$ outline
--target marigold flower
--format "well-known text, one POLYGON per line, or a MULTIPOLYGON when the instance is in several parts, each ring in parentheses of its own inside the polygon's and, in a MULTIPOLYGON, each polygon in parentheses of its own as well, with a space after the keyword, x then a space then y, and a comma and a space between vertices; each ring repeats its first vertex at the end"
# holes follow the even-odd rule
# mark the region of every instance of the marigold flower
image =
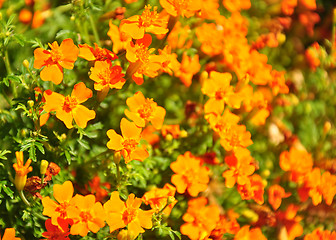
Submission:
POLYGON ((163 188, 156 188, 149 191, 144 194, 142 198, 143 202, 147 205, 149 204, 153 210, 159 211, 165 208, 163 212, 163 214, 167 215, 167 217, 170 213, 172 209, 177 202, 174 197, 176 190, 176 188, 171 185, 167 183, 166 183, 163 188), (166 205, 169 204, 168 206, 166 205))
POLYGON ((117 151, 121 151, 126 163, 130 162, 131 160, 135 160, 142 161, 148 157, 149 155, 146 149, 138 147, 141 137, 141 128, 137 127, 134 123, 129 121, 125 118, 121 119, 120 127, 122 136, 116 133, 115 130, 111 129, 106 132, 110 140, 107 144, 107 148, 117 151))
POLYGON ((334 231, 330 232, 329 230, 324 230, 317 228, 312 233, 308 234, 304 237, 304 240, 318 240, 316 239, 323 240, 335 240, 336 238, 336 232, 334 231))
POLYGON ((21 240, 21 238, 19 238, 15 237, 15 229, 13 228, 6 228, 4 232, 4 234, 2 238, 1 237, 0 235, 0 240, 2 239, 3 240, 21 240))
POLYGON ((79 53, 78 57, 80 57, 88 61, 112 61, 118 58, 115 54, 107 49, 103 48, 100 48, 95 42, 94 44, 94 48, 90 46, 87 44, 79 44, 79 53))
POLYGON ((202 5, 201 6, 202 1, 200 0, 160 0, 160 3, 163 8, 171 15, 175 17, 180 16, 189 18, 193 16, 195 13, 201 9, 202 5))
POLYGON ((126 75, 122 73, 122 68, 119 66, 112 66, 112 63, 108 61, 96 61, 94 67, 90 68, 91 73, 89 77, 95 82, 94 86, 95 90, 100 91, 107 91, 110 89, 116 88, 117 89, 121 89, 125 83, 126 80, 123 77, 126 75))
POLYGON ((78 194, 70 200, 70 205, 66 211, 68 218, 72 219, 73 223, 69 232, 73 235, 80 235, 83 237, 87 235, 89 230, 95 233, 99 232, 99 229, 105 226, 105 221, 106 215, 102 205, 100 202, 96 202, 95 196, 90 194, 85 196, 79 195, 78 194))
POLYGON ((51 217, 51 221, 52 225, 58 226, 58 218, 64 219, 68 219, 67 210, 70 206, 70 202, 73 196, 74 190, 72 183, 73 182, 67 181, 66 181, 61 185, 56 183, 53 187, 53 195, 56 200, 58 203, 54 202, 56 201, 51 200, 49 196, 43 198, 42 200, 42 204, 44 208, 43 213, 41 214, 51 217))
POLYGON ((67 128, 73 128, 72 121, 73 123, 73 119, 79 127, 84 128, 86 127, 89 120, 94 119, 96 114, 93 110, 90 110, 84 106, 79 104, 85 102, 88 98, 92 97, 92 92, 89 88, 88 89, 82 81, 74 86, 71 96, 64 96, 58 93, 48 90, 44 92, 44 96, 46 100, 46 103, 43 108, 47 112, 56 111, 56 117, 62 121, 63 121, 67 128))
POLYGON ((193 76, 200 71, 201 67, 200 63, 199 62, 199 56, 200 55, 196 54, 192 57, 189 57, 186 52, 184 52, 182 57, 182 61, 179 69, 174 72, 175 76, 180 78, 180 79, 185 86, 188 87, 191 85, 193 76))
POLYGON ((221 144, 227 152, 232 150, 235 151, 238 149, 245 148, 252 144, 251 136, 250 132, 246 130, 246 126, 244 125, 232 125, 231 128, 228 128, 221 132, 220 133, 221 140, 220 141, 221 144))
POLYGON ((191 196, 195 197, 202 191, 206 190, 209 179, 209 168, 201 166, 201 160, 193 156, 189 151, 182 155, 178 156, 177 160, 169 165, 175 174, 171 177, 171 181, 176 187, 178 193, 184 193, 186 190, 191 196))
POLYGON ((219 240, 223 239, 225 233, 235 234, 239 231, 240 227, 239 224, 236 219, 240 216, 231 209, 226 212, 228 213, 224 215, 220 215, 220 218, 214 230, 212 230, 210 237, 211 239, 215 240, 219 240))
POLYGON ((132 79, 134 80, 136 84, 141 85, 143 82, 143 75, 145 75, 152 78, 157 76, 158 72, 161 68, 161 64, 164 59, 162 56, 154 55, 150 54, 155 50, 154 48, 148 49, 149 45, 151 44, 152 40, 151 36, 146 33, 142 39, 137 39, 136 43, 130 42, 126 47, 126 57, 130 64, 127 70, 127 74, 132 75, 132 79))
POLYGON ((63 68, 69 69, 73 69, 75 62, 79 53, 79 49, 74 44, 72 39, 64 39, 60 46, 58 44, 56 41, 48 45, 51 49, 50 51, 40 48, 35 49, 34 54, 34 68, 38 69, 43 68, 40 74, 42 81, 51 81, 55 84, 60 84, 63 78, 63 68))
POLYGON ((281 223, 286 230, 287 239, 289 240, 293 240, 297 237, 301 236, 303 233, 303 227, 299 224, 302 219, 302 217, 296 216, 299 206, 294 206, 296 205, 292 204, 287 207, 286 211, 280 211, 276 212, 276 217, 279 222, 280 225, 281 223))
POLYGON ((246 225, 239 230, 235 236, 234 240, 256 240, 254 239, 263 240, 267 240, 267 239, 262 233, 260 228, 257 228, 249 229, 250 226, 246 225))
POLYGON ((213 56, 221 54, 224 48, 224 38, 223 29, 218 27, 215 23, 203 23, 201 26, 196 28, 196 34, 198 41, 200 41, 202 45, 201 44, 201 49, 204 53, 208 55, 213 56), (213 35, 217 36, 219 37, 214 38, 213 35))
POLYGON ((30 166, 31 162, 31 159, 28 159, 24 166, 23 163, 24 163, 23 158, 23 152, 18 152, 18 151, 14 154, 16 154, 17 163, 14 163, 13 166, 16 172, 14 182, 16 189, 19 191, 23 190, 27 180, 27 174, 33 170, 34 169, 30 166))
POLYGON ((268 190, 268 201, 271 205, 274 210, 276 210, 280 207, 282 199, 282 198, 286 198, 292 195, 290 194, 292 193, 286 193, 284 189, 279 185, 275 184, 276 185, 272 185, 268 190))
POLYGON ((119 198, 119 192, 115 191, 111 193, 111 198, 104 205, 104 209, 107 216, 106 221, 110 228, 110 233, 118 229, 123 228, 127 226, 128 231, 129 231, 128 235, 134 236, 133 240, 141 233, 145 232, 144 228, 147 229, 152 229, 152 216, 154 212, 153 210, 145 211, 141 210, 140 207, 142 201, 140 198, 136 198, 132 192, 128 197, 125 203, 119 198))
POLYGON ((294 12, 294 8, 297 6, 298 2, 297 0, 282 0, 281 5, 282 12, 286 15, 292 15, 294 12))
POLYGON ((104 198, 108 196, 108 193, 106 189, 110 189, 111 188, 110 184, 106 182, 107 183, 101 183, 100 180, 99 176, 96 176, 88 183, 90 187, 91 193, 95 194, 96 200, 96 201, 100 202, 105 199, 104 198), (103 185, 106 188, 102 188, 103 185))
POLYGON ((177 60, 177 54, 175 53, 171 53, 171 47, 168 45, 167 44, 163 50, 159 49, 158 49, 160 56, 162 56, 163 59, 161 65, 163 73, 164 72, 168 73, 169 75, 173 75, 173 71, 175 71, 179 69, 180 68, 180 64, 177 60))
POLYGON ((231 12, 241 11, 242 9, 245 10, 249 9, 251 6, 251 1, 249 0, 223 0, 223 4, 226 9, 231 12))
POLYGON ((65 220, 61 218, 59 218, 57 219, 58 225, 53 225, 51 219, 47 219, 45 223, 45 226, 47 230, 46 232, 42 233, 42 236, 46 238, 46 239, 55 240, 69 240, 71 239, 67 236, 70 234, 69 229, 69 224, 70 220, 65 220))
POLYGON ((207 199, 203 197, 200 197, 195 199, 189 200, 187 212, 184 214, 182 218, 186 223, 183 224, 180 229, 182 234, 187 235, 190 239, 195 240, 203 240, 208 239, 211 233, 215 228, 219 219, 219 210, 218 206, 213 204, 206 206, 207 202, 207 199))
POLYGON ((130 35, 129 35, 125 32, 121 32, 117 26, 112 23, 112 20, 110 20, 109 25, 109 30, 107 33, 108 37, 109 36, 113 43, 113 47, 112 49, 114 53, 118 53, 121 50, 126 49, 126 47, 132 39, 130 35))
POLYGON ((254 174, 254 175, 249 176, 249 181, 247 181, 244 185, 240 185, 238 184, 237 188, 239 193, 240 193, 242 199, 245 200, 253 199, 255 202, 261 205, 264 203, 264 196, 263 198, 264 192, 264 187, 263 180, 258 174, 254 174))
POLYGON ((163 19, 160 19, 159 15, 157 12, 157 7, 153 7, 153 11, 150 11, 152 7, 149 5, 147 5, 141 16, 137 15, 131 17, 127 19, 122 20, 120 24, 120 30, 121 32, 125 32, 130 35, 133 39, 140 39, 144 37, 145 32, 150 32, 156 34, 164 34, 168 32, 167 25, 168 22, 163 19))
POLYGON ((236 182, 240 185, 243 185, 249 182, 249 180, 248 176, 252 175, 255 171, 254 160, 250 155, 250 151, 244 148, 242 148, 238 150, 240 151, 236 151, 234 155, 228 156, 225 159, 226 164, 228 165, 230 169, 225 171, 222 175, 226 180, 225 184, 227 188, 232 188, 236 182))
POLYGON ((130 119, 139 127, 145 127, 146 123, 151 122, 153 126, 157 129, 160 129, 162 126, 166 112, 166 110, 162 107, 158 106, 156 102, 153 101, 153 99, 145 98, 141 91, 138 92, 133 95, 135 96, 129 97, 126 101, 126 103, 130 110, 126 109, 125 111, 125 115, 130 119))
POLYGON ((176 124, 177 125, 163 125, 161 131, 161 133, 163 137, 167 137, 167 135, 171 135, 172 137, 172 138, 176 139, 180 137, 182 131, 180 129, 180 125, 176 124))

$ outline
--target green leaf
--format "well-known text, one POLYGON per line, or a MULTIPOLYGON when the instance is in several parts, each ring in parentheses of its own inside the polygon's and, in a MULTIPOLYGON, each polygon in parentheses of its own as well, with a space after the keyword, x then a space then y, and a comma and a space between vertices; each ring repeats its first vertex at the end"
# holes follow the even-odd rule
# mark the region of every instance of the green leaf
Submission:
POLYGON ((6 194, 12 199, 14 198, 13 193, 14 193, 10 188, 5 185, 3 185, 3 189, 6 194))
POLYGON ((36 142, 35 145, 39 150, 42 154, 45 154, 45 151, 42 143, 38 142, 36 142))
POLYGON ((23 35, 15 34, 14 37, 15 41, 23 47, 26 41, 26 40, 23 35))
POLYGON ((7 150, 2 150, 4 151, 0 151, 0 159, 7 160, 7 157, 4 156, 8 153, 11 153, 11 151, 7 150))

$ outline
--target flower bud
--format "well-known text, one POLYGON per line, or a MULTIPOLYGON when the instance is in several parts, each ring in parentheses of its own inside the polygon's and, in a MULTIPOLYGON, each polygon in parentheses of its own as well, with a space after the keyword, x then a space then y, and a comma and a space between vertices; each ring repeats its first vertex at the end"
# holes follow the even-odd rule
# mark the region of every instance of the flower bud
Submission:
POLYGON ((113 160, 115 164, 119 164, 121 159, 121 155, 120 151, 118 151, 114 153, 114 155, 113 160))
POLYGON ((26 59, 22 61, 24 62, 22 63, 25 68, 28 69, 29 69, 29 61, 26 59))
POLYGON ((183 129, 180 133, 180 137, 183 138, 187 137, 188 136, 188 132, 184 130, 183 129))
POLYGON ((34 101, 32 100, 28 100, 27 103, 30 107, 33 107, 34 105, 34 101))
POLYGON ((45 175, 46 172, 49 164, 50 163, 46 160, 42 160, 41 162, 40 169, 40 173, 41 175, 45 175))
POLYGON ((323 129, 324 134, 326 134, 330 131, 331 127, 331 123, 328 121, 327 120, 324 124, 323 129))

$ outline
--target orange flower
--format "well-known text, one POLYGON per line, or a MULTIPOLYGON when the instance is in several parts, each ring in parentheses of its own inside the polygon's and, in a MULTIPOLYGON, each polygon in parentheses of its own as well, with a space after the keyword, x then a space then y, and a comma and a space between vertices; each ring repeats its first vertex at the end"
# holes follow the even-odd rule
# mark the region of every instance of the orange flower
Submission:
POLYGON ((114 53, 117 53, 121 50, 126 49, 126 47, 132 39, 127 33, 123 32, 121 32, 117 26, 112 23, 112 20, 110 20, 109 25, 109 30, 107 34, 109 36, 113 43, 113 47, 112 49, 114 53))
POLYGON ((203 23, 201 26, 196 28, 196 34, 198 41, 200 41, 202 45, 201 46, 201 50, 206 54, 210 56, 213 56, 221 54, 223 50, 224 46, 224 38, 223 29, 218 27, 215 23, 203 23), (215 34, 216 38, 213 37, 215 34))
POLYGON ((297 5, 297 0, 282 0, 281 4, 282 12, 286 15, 292 15, 294 13, 294 9, 297 5))
POLYGON ((122 72, 122 68, 119 66, 112 66, 112 63, 109 61, 96 61, 94 67, 90 68, 91 73, 89 77, 95 82, 94 86, 95 90, 100 91, 107 91, 110 89, 116 88, 117 89, 121 89, 125 83, 126 80, 123 77, 126 75, 120 72, 122 72))
POLYGON ((116 133, 115 130, 111 129, 106 132, 110 140, 107 144, 107 148, 117 151, 121 151, 126 163, 130 162, 131 160, 135 160, 142 161, 148 157, 149 155, 146 149, 138 147, 141 137, 141 128, 137 127, 134 123, 127 120, 128 119, 122 118, 120 125, 122 136, 116 133))
POLYGON ((280 154, 280 160, 279 164, 282 170, 291 172, 291 180, 296 182, 301 181, 305 174, 309 173, 311 170, 313 165, 313 161, 311 155, 305 150, 300 150, 296 148, 292 147, 291 147, 290 151, 285 151, 280 154))
POLYGON ((201 192, 206 190, 209 179, 209 168, 201 166, 201 160, 195 157, 188 151, 183 155, 178 156, 177 160, 169 165, 175 174, 171 177, 171 181, 176 187, 178 193, 183 193, 187 190, 191 196, 195 197, 201 192))
POLYGON ((235 108, 239 108, 242 98, 238 97, 234 92, 233 86, 230 85, 230 80, 231 82, 232 77, 230 73, 221 73, 213 71, 210 74, 210 78, 205 79, 202 85, 202 93, 206 95, 210 98, 204 106, 205 113, 211 113, 211 112, 221 115, 224 109, 224 103, 228 104, 231 107, 235 108))
POLYGON ((125 203, 120 199, 118 191, 111 192, 111 198, 104 205, 104 209, 107 216, 106 221, 110 228, 110 233, 118 229, 123 228, 127 226, 129 234, 135 238, 141 233, 146 231, 142 228, 148 229, 152 229, 152 216, 154 212, 153 210, 145 211, 139 209, 142 202, 141 198, 136 198, 132 192, 128 197, 125 203))
POLYGON ((286 211, 280 211, 276 212, 276 217, 279 222, 286 231, 286 239, 290 240, 294 240, 297 237, 301 236, 303 233, 303 227, 299 224, 302 219, 301 217, 297 216, 296 215, 299 208, 300 207, 293 205, 295 204, 292 204, 287 207, 286 211))
POLYGON ((158 131, 151 125, 149 125, 143 129, 142 134, 142 139, 146 140, 149 144, 153 146, 157 144, 160 140, 160 138, 158 134, 158 131))
POLYGON ((6 228, 4 232, 4 234, 2 238, 1 237, 0 235, 0 240, 2 239, 3 240, 21 240, 21 238, 16 238, 15 235, 15 229, 13 228, 6 228))
POLYGON ((236 151, 234 155, 228 156, 225 159, 226 164, 228 165, 230 169, 225 171, 222 175, 226 180, 225 184, 227 188, 231 188, 235 185, 236 181, 238 185, 243 185, 249 182, 249 180, 248 176, 252 175, 255 171, 254 160, 250 155, 250 151, 244 148, 242 148, 238 150, 240 151, 236 151))
POLYGON ((292 193, 285 193, 285 191, 280 185, 274 184, 276 185, 272 185, 268 190, 268 201, 271 205, 274 210, 276 210, 280 207, 282 199, 282 198, 286 198, 292 195, 290 194, 292 193))
POLYGON ((228 210, 226 215, 220 215, 220 218, 215 228, 211 233, 210 238, 214 240, 220 240, 224 238, 224 236, 222 236, 226 233, 235 234, 239 231, 240 227, 239 224, 236 219, 239 217, 239 214, 235 213, 231 208, 230 210, 228 210))
POLYGON ((78 54, 79 50, 74 44, 72 39, 64 39, 60 46, 58 44, 56 41, 48 45, 51 49, 50 51, 40 48, 35 49, 34 54, 34 68, 39 69, 44 67, 40 74, 42 81, 51 81, 55 84, 60 84, 63 78, 63 68, 69 69, 73 69, 74 63, 77 59, 78 54))
POLYGON ((316 4, 316 0, 299 0, 299 3, 305 7, 306 8, 310 10, 316 10, 317 6, 316 4))
POLYGON ((46 100, 46 103, 43 108, 47 112, 56 111, 56 117, 62 121, 63 121, 67 128, 73 128, 72 121, 73 123, 73 119, 79 127, 84 128, 86 127, 89 120, 94 119, 96 114, 93 110, 90 110, 84 106, 79 104, 85 102, 88 98, 92 97, 92 92, 89 88, 88 89, 82 81, 74 86, 71 96, 64 96, 58 93, 48 90, 44 92, 44 96, 46 100))
POLYGON ((108 191, 111 187, 109 183, 101 183, 100 180, 99 176, 95 176, 89 183, 90 189, 92 194, 93 193, 94 193, 96 198, 96 201, 100 201, 104 200, 104 198, 108 196, 108 193, 106 189, 108 189, 108 191), (106 188, 102 188, 103 185, 106 188))
POLYGON ((126 101, 127 105, 130 109, 131 110, 125 109, 125 115, 130 119, 139 127, 145 127, 146 123, 151 122, 153 126, 157 129, 160 129, 162 126, 166 112, 166 110, 162 107, 156 105, 158 104, 152 100, 154 99, 145 98, 141 91, 138 92, 133 95, 135 96, 129 97, 126 101))
POLYGON ((24 166, 23 163, 23 152, 18 152, 18 151, 14 154, 16 154, 17 163, 14 163, 13 166, 16 172, 15 177, 14 183, 17 190, 19 191, 23 190, 25 185, 26 185, 27 175, 27 174, 33 170, 34 169, 30 166, 31 162, 31 159, 28 159, 24 166))
POLYGON ((90 45, 84 44, 79 44, 79 53, 78 57, 84 58, 85 60, 90 61, 104 61, 109 60, 107 61, 112 61, 118 58, 114 53, 106 49, 102 48, 101 48, 95 43, 94 42, 95 48, 88 46, 90 45))
POLYGON ((245 200, 253 199, 256 202, 261 205, 264 203, 264 196, 263 198, 264 192, 264 188, 263 179, 257 174, 253 174, 255 175, 249 176, 249 181, 245 182, 247 183, 243 185, 239 185, 239 183, 237 187, 239 193, 240 193, 242 199, 245 200))
POLYGON ((304 237, 304 240, 335 240, 336 238, 336 232, 334 231, 330 232, 329 230, 322 231, 324 230, 317 228, 312 233, 308 234, 304 237))
POLYGON ((73 196, 74 189, 72 184, 70 181, 66 181, 61 185, 56 183, 53 187, 53 195, 56 200, 58 203, 54 202, 56 201, 51 200, 49 196, 43 198, 42 200, 42 204, 44 208, 43 213, 41 214, 51 217, 51 221, 52 225, 58 226, 58 218, 64 219, 68 219, 67 212, 67 210, 70 206, 70 202, 73 196))
POLYGON ((273 69, 271 73, 272 77, 273 77, 271 82, 269 82, 269 86, 271 87, 273 95, 275 96, 279 93, 288 93, 289 91, 289 89, 285 82, 286 82, 284 75, 285 75, 285 71, 281 71, 281 72, 274 70, 273 69))
POLYGON ((211 233, 215 228, 219 219, 219 210, 218 206, 213 204, 206 206, 207 202, 207 199, 203 197, 200 197, 195 199, 189 200, 187 212, 184 214, 182 218, 186 223, 183 224, 180 229, 182 234, 187 235, 190 239, 195 240, 203 240, 208 239, 211 233))
POLYGON ((199 56, 200 55, 196 54, 192 57, 189 57, 186 52, 183 52, 182 61, 180 67, 181 68, 176 71, 175 72, 175 76, 180 78, 180 79, 184 85, 188 87, 191 85, 193 76, 194 75, 200 71, 201 67, 200 63, 199 62, 199 56))
POLYGON ((223 4, 226 9, 231 12, 241 11, 242 9, 246 10, 250 8, 251 7, 251 3, 250 0, 223 0, 223 4))
POLYGON ((239 230, 235 236, 234 240, 256 240, 254 239, 263 240, 267 240, 267 239, 262 233, 260 228, 254 228, 250 230, 249 229, 250 226, 246 225, 239 230))
POLYGON ((101 203, 96 201, 95 196, 90 194, 86 196, 78 195, 72 198, 70 202, 70 206, 66 210, 68 218, 72 219, 73 223, 69 232, 73 235, 80 235, 83 237, 87 235, 89 230, 95 233, 99 232, 99 229, 105 226, 105 219, 106 217, 105 212, 101 203))
POLYGON ((19 21, 24 24, 29 24, 31 22, 33 15, 31 11, 27 9, 25 9, 25 8, 21 10, 19 14, 19 21))
POLYGON ((161 131, 162 136, 165 137, 169 134, 170 135, 175 139, 179 138, 181 134, 180 125, 176 125, 178 124, 174 125, 163 125, 161 131))
POLYGON ((228 128, 221 132, 220 135, 221 139, 220 142, 226 151, 232 151, 230 150, 237 151, 239 149, 247 147, 253 143, 251 139, 251 135, 250 132, 246 130, 246 126, 244 125, 232 125, 231 128, 228 128))
POLYGON ((163 50, 159 49, 158 49, 160 56, 162 56, 163 59, 161 65, 162 63, 162 71, 167 73, 170 75, 172 75, 174 70, 175 71, 178 70, 180 68, 180 64, 177 60, 177 54, 175 53, 171 53, 171 47, 168 45, 167 44, 163 50))
POLYGON ((71 239, 67 236, 70 234, 69 229, 69 224, 70 220, 65 220, 61 218, 58 218, 57 221, 58 221, 58 225, 53 225, 51 221, 51 219, 47 219, 45 223, 45 224, 47 231, 47 232, 42 233, 42 236, 46 238, 46 239, 55 240, 69 240, 71 239))
POLYGON ((140 39, 144 37, 145 32, 150 32, 156 34, 164 34, 168 32, 167 25, 168 22, 162 19, 160 19, 159 15, 157 12, 157 7, 154 7, 152 12, 150 11, 152 7, 149 5, 147 5, 141 16, 137 15, 131 17, 127 19, 122 20, 120 24, 120 30, 121 32, 125 32, 135 39, 140 39))
POLYGON ((142 39, 137 39, 136 43, 130 42, 126 47, 126 57, 130 64, 127 70, 127 74, 132 75, 132 79, 134 80, 136 84, 141 85, 143 82, 143 75, 145 75, 152 78, 157 76, 158 72, 161 68, 161 64, 164 59, 162 56, 154 55, 150 54, 155 50, 154 48, 148 49, 148 48, 152 41, 152 37, 148 34, 145 34, 142 39))
POLYGON ((151 208, 157 212, 158 212, 164 208, 163 214, 167 215, 167 217, 170 213, 172 209, 177 202, 174 197, 176 190, 176 188, 171 185, 167 183, 166 183, 163 188, 155 188, 145 193, 142 198, 143 202, 147 205, 150 204, 151 208), (168 206, 166 205, 169 204, 168 206))
POLYGON ((202 1, 200 0, 160 0, 160 3, 163 8, 171 15, 175 17, 180 16, 189 18, 195 14, 195 12, 199 11, 201 9, 202 5, 201 6, 202 1))

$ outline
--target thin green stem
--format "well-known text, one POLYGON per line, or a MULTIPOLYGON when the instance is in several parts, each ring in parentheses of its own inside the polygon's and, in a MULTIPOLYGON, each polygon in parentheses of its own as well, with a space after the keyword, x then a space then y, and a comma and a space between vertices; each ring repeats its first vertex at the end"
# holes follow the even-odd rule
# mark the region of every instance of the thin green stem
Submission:
POLYGON ((21 190, 20 192, 19 190, 19 195, 21 199, 26 205, 30 207, 32 205, 30 203, 26 198, 23 192, 23 190, 21 190))
POLYGON ((5 65, 8 75, 12 75, 13 73, 11 69, 11 68, 9 61, 7 48, 4 52, 4 56, 5 55, 3 58, 5 65))
POLYGON ((97 30, 96 25, 93 18, 92 14, 89 14, 89 19, 92 29, 94 35, 95 41, 99 47, 101 47, 99 35, 97 30))
POLYGON ((12 106, 11 101, 5 92, 2 86, 1 87, 1 93, 7 102, 11 107, 11 104, 12 106))
POLYGON ((121 178, 120 173, 120 164, 118 163, 116 163, 117 177, 117 186, 119 187, 120 182, 121 178))

